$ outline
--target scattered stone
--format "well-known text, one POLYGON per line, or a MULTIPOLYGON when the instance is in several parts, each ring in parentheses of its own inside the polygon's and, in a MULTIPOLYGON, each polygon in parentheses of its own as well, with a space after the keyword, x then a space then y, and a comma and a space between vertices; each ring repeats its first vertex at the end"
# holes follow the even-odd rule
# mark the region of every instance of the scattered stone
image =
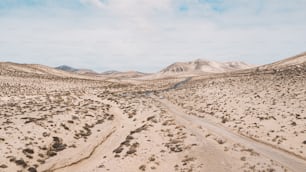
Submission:
POLYGON ((141 165, 139 168, 139 170, 144 171, 146 170, 146 165, 141 165))
POLYGON ((115 153, 121 153, 122 152, 124 148, 120 146, 121 147, 119 147, 112 151, 115 153))
POLYGON ((53 137, 53 143, 51 149, 51 151, 59 152, 65 149, 66 149, 67 145, 62 143, 62 139, 61 139, 57 137, 53 137))
POLYGON ((32 172, 37 172, 36 168, 32 167, 31 167, 27 169, 29 170, 27 171, 32 172))
POLYGON ((46 132, 43 132, 42 136, 43 134, 43 137, 47 137, 51 135, 50 134, 46 132))
POLYGON ((23 153, 26 154, 33 154, 34 152, 34 150, 27 148, 23 150, 23 153))
POLYGON ((136 152, 138 150, 136 150, 139 145, 139 143, 134 143, 127 152, 127 154, 132 154, 136 152))
POLYGON ((47 154, 48 156, 52 157, 57 155, 57 153, 53 151, 48 151, 47 154))
POLYGON ((1 166, 0 164, 0 168, 7 168, 8 166, 4 164, 2 164, 1 166))
POLYGON ((181 145, 175 145, 175 146, 170 148, 171 151, 176 152, 182 152, 183 150, 184 149, 179 146, 181 145))
POLYGON ((226 141, 223 139, 219 139, 221 138, 215 140, 220 144, 224 144, 226 141))
POLYGON ((17 165, 21 166, 25 168, 27 165, 27 163, 22 159, 18 160, 15 161, 16 165, 17 165))

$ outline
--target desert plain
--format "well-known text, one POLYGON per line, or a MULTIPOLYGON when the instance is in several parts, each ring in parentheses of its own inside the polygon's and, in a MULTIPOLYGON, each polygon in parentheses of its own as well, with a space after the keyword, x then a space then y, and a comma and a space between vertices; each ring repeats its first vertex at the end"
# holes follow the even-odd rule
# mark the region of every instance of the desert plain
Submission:
POLYGON ((186 71, 188 64, 180 64, 157 74, 133 77, 127 75, 105 76, 86 75, 63 71, 40 65, 29 65, 4 62, 0 63, 0 172, 24 172, 101 172, 105 171, 124 172, 146 171, 157 172, 171 171, 184 172, 229 172, 246 171, 272 172, 281 171, 306 172, 306 53, 298 55, 272 64, 236 70, 203 73, 186 71))

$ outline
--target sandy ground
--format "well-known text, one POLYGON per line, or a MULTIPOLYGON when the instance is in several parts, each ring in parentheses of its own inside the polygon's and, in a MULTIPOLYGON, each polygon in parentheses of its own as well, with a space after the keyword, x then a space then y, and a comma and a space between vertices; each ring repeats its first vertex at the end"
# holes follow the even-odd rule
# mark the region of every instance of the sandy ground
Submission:
POLYGON ((176 90, 169 94, 169 99, 174 103, 179 105, 184 108, 186 113, 210 120, 225 126, 241 134, 245 135, 254 139, 259 140, 290 152, 302 158, 306 159, 305 143, 306 133, 306 95, 305 84, 306 86, 305 74, 301 75, 272 75, 270 74, 265 76, 261 75, 238 77, 217 78, 212 80, 203 80, 194 82, 193 88, 181 89, 180 91, 176 90))
POLYGON ((0 73, 0 171, 6 172, 17 171, 95 172, 112 171, 116 172, 153 171, 193 171, 197 172, 210 171, 294 171, 301 172, 306 171, 305 149, 306 143, 306 119, 305 112, 306 102, 305 71, 292 69, 273 73, 235 73, 228 75, 215 75, 207 77, 199 77, 189 78, 184 82, 185 78, 170 78, 145 81, 122 80, 111 81, 95 80, 88 78, 61 77, 44 73, 33 73, 28 69, 21 72, 15 68, 8 70, 2 66, 0 73))

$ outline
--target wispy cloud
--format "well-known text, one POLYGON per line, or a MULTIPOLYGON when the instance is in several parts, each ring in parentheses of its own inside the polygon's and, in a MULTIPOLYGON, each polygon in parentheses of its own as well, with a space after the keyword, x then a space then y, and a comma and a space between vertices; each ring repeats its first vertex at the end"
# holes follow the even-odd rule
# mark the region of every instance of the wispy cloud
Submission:
POLYGON ((268 63, 293 54, 305 51, 306 43, 302 38, 306 37, 306 23, 302 22, 306 16, 305 7, 306 1, 302 0, 281 1, 277 0, 256 0, 252 1, 242 0, 131 0, 124 1, 118 0, 3 0, 0 3, 0 60, 33 63, 41 63, 54 66, 62 64, 68 64, 78 67, 92 68, 100 71, 109 69, 126 70, 136 69, 143 71, 156 71, 168 64, 175 61, 190 60, 197 58, 205 58, 219 60, 241 60, 251 63, 268 63))
POLYGON ((97 0, 81 0, 81 2, 87 4, 92 5, 99 8, 105 8, 106 6, 107 1, 97 0))

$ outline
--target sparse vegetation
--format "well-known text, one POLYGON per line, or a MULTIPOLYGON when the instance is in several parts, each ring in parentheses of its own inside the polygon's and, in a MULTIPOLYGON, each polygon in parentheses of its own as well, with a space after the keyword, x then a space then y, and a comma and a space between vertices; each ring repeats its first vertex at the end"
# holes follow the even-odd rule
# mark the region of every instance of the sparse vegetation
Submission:
POLYGON ((249 147, 232 138, 208 128, 206 124, 213 123, 215 127, 233 132, 238 136, 248 137, 256 143, 264 143, 274 149, 278 148, 301 157, 305 157, 306 133, 304 125, 306 120, 305 113, 306 102, 305 81, 305 63, 299 67, 293 68, 283 68, 275 70, 261 69, 254 71, 199 76, 185 80, 185 78, 170 78, 145 81, 140 80, 136 82, 132 80, 110 82, 89 78, 78 78, 20 71, 0 65, 0 137, 0 155, 0 171, 27 171, 32 172, 53 170, 57 168, 69 168, 80 161, 94 157, 95 168, 105 171, 122 170, 139 171, 202 171, 213 166, 217 169, 227 165, 233 161, 233 170, 258 171, 287 171, 286 167, 279 162, 262 155, 257 149, 249 147), (207 158, 222 157, 222 164, 207 160, 207 158), (169 100, 174 108, 179 107, 174 111, 164 104, 169 100), (124 167, 125 163, 139 164, 134 167, 124 167), (118 162, 114 167, 113 162, 118 162))

